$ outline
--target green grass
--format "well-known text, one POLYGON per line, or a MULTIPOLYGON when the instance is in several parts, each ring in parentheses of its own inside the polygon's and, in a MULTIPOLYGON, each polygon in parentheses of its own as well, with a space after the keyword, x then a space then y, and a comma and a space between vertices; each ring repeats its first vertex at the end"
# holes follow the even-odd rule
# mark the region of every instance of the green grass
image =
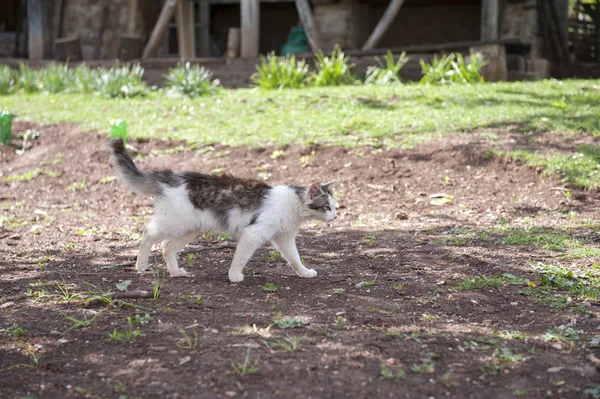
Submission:
POLYGON ((21 118, 28 117, 35 121, 52 122, 82 122, 81 130, 96 129, 107 134, 111 118, 127 120, 130 135, 134 137, 156 137, 187 140, 194 143, 256 146, 268 144, 283 145, 293 142, 304 144, 316 142, 348 146, 372 144, 393 147, 410 145, 450 133, 488 126, 505 126, 518 124, 524 131, 585 132, 600 136, 600 92, 586 89, 600 81, 571 80, 562 82, 550 81, 443 86, 426 86, 415 84, 384 86, 363 85, 301 89, 283 89, 276 92, 256 89, 225 90, 213 96, 191 99, 184 97, 172 98, 161 92, 150 92, 147 96, 124 99, 111 99, 100 96, 60 93, 53 95, 27 95, 21 92, 0 98, 1 106, 21 118), (555 106, 554 102, 565 97, 566 109, 555 106))
POLYGON ((462 291, 478 290, 490 287, 497 287, 503 284, 502 279, 493 277, 488 279, 486 276, 475 276, 474 278, 462 280, 459 282, 458 289, 462 291))
POLYGON ((565 181, 574 185, 589 188, 596 188, 600 187, 600 146, 588 145, 582 145, 577 148, 575 153, 565 153, 548 152, 544 153, 520 150, 503 154, 515 159, 519 159, 531 166, 541 166, 545 168, 547 172, 554 172, 563 177, 565 181))

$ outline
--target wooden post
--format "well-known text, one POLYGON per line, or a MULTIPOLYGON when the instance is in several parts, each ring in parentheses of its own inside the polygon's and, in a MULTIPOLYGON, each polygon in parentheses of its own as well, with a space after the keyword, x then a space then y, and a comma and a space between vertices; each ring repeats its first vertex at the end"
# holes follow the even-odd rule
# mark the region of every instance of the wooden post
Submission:
POLYGON ((481 41, 492 41, 498 39, 498 31, 499 9, 499 4, 498 0, 481 0, 481 28, 480 37, 481 41))
POLYGON ((103 42, 103 38, 106 27, 110 13, 110 9, 108 5, 103 7, 100 21, 100 25, 97 38, 96 37, 96 42, 94 45, 92 59, 100 59, 100 53, 103 42))
POLYGON ((241 57, 257 57, 259 54, 259 42, 260 20, 260 5, 259 0, 241 0, 240 8, 241 14, 241 57))
POLYGON ((210 57, 210 0, 198 0, 198 18, 199 24, 198 31, 197 35, 199 43, 199 57, 210 57))
POLYGON ((136 21, 138 10, 138 0, 129 0, 128 5, 128 20, 127 31, 129 36, 131 36, 135 35, 136 27, 136 21))
POLYGON ((240 28, 229 28, 227 40, 227 45, 226 58, 238 58, 240 51, 240 28))
POLYGON ((391 0, 391 1, 383 15, 375 28, 365 44, 363 45, 362 49, 367 50, 372 49, 377 46, 383 36, 395 19, 398 13, 404 2, 404 0, 391 0))
POLYGON ((299 15, 300 20, 303 26, 309 42, 310 46, 313 51, 317 51, 321 49, 321 44, 319 38, 319 32, 314 20, 313 16, 308 0, 295 0, 297 11, 299 15))
POLYGON ((52 27, 53 13, 53 0, 27 0, 28 30, 28 40, 29 58, 37 60, 51 57, 53 40, 53 31, 52 27))
POLYGON ((193 0, 179 0, 177 10, 177 23, 178 41, 179 55, 181 59, 189 59, 194 58, 195 54, 194 13, 193 5, 193 0))
POLYGON ((167 0, 163 7, 143 53, 142 58, 145 59, 156 55, 161 40, 168 27, 169 22, 173 18, 178 0, 167 0))

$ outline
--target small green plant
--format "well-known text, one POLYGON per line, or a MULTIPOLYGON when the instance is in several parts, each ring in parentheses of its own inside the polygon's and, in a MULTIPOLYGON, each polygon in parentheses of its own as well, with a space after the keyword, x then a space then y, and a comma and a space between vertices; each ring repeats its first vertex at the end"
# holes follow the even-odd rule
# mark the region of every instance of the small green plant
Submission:
POLYGON ((480 276, 476 276, 471 279, 461 280, 457 288, 462 291, 476 290, 483 289, 489 287, 497 287, 502 285, 502 280, 498 278, 488 278, 484 275, 480 276))
POLYGON ((592 388, 589 388, 584 391, 584 394, 587 395, 591 396, 594 399, 600 399, 600 385, 596 385, 592 388))
POLYGON ((85 190, 87 187, 86 183, 82 182, 74 182, 65 189, 68 191, 74 191, 85 190))
POLYGON ((337 329, 341 329, 339 330, 347 329, 347 319, 341 315, 338 315, 335 320, 334 319, 333 326, 337 329))
POLYGON ((419 365, 420 364, 412 364, 411 366, 411 370, 416 373, 423 374, 431 374, 435 373, 435 362, 431 361, 426 361, 428 362, 423 362, 419 365))
POLYGON ((266 284, 261 286, 261 289, 265 292, 273 293, 277 291, 277 288, 275 284, 273 283, 268 283, 266 284))
POLYGON ((253 83, 257 86, 264 89, 301 88, 307 84, 308 76, 308 66, 304 60, 297 61, 294 55, 283 57, 278 57, 273 53, 269 53, 266 58, 261 55, 261 63, 257 67, 257 71, 251 78, 253 83))
POLYGON ((315 86, 334 86, 352 84, 356 82, 356 80, 352 75, 351 70, 354 65, 349 63, 349 56, 346 56, 338 46, 336 46, 329 57, 320 52, 315 55, 315 63, 316 71, 311 75, 310 80, 311 84, 315 86))
POLYGON ((176 343, 176 346, 183 349, 191 350, 195 350, 197 346, 198 342, 198 336, 196 328, 195 324, 194 326, 193 324, 192 329, 193 338, 181 327, 177 327, 178 330, 183 336, 184 343, 176 343))
POLYGON ((481 53, 472 53, 469 57, 468 63, 460 53, 451 53, 440 58, 436 55, 430 64, 422 60, 420 62, 423 76, 420 83, 440 84, 459 83, 476 83, 483 82, 483 77, 481 74, 481 69, 486 64, 481 53))
POLYGON ((571 327, 564 325, 560 325, 560 326, 549 329, 542 337, 545 342, 549 342, 556 341, 560 342, 571 341, 575 341, 580 340, 580 336, 585 332, 582 330, 576 330, 571 327))
POLYGON ((16 80, 14 71, 7 65, 0 65, 0 95, 6 95, 11 93, 14 91, 16 80))
POLYGON ((179 62, 175 68, 171 68, 165 78, 165 85, 173 92, 193 98, 196 97, 215 93, 221 84, 218 79, 213 79, 213 73, 207 68, 196 65, 191 65, 188 61, 184 64, 179 62))
POLYGON ((31 357, 31 362, 27 364, 23 363, 17 364, 12 365, 4 369, 1 369, 0 372, 7 371, 20 367, 31 368, 35 368, 39 366, 39 361, 43 354, 43 351, 38 355, 35 350, 35 347, 31 347, 30 345, 22 343, 15 343, 19 346, 24 350, 27 355, 31 357))
POLYGON ((273 324, 282 329, 293 328, 298 328, 306 326, 308 323, 295 317, 284 319, 282 317, 281 312, 276 315, 275 321, 274 319, 273 324))
POLYGON ((69 289, 67 285, 57 284, 56 286, 60 292, 61 293, 54 295, 59 297, 62 301, 67 302, 77 300, 81 298, 81 294, 79 293, 73 292, 73 291, 69 289))
POLYGON ((495 348, 489 361, 485 365, 480 367, 480 370, 482 373, 479 378, 483 380, 490 375, 498 375, 504 371, 509 365, 511 363, 528 360, 522 355, 517 355, 512 353, 506 348, 500 348, 502 349, 495 348))
POLYGON ((392 289, 395 291, 399 292, 403 290, 403 284, 398 282, 394 282, 392 285, 392 289))
POLYGON ((9 335, 15 338, 24 337, 27 333, 26 329, 20 327, 17 323, 13 323, 11 326, 5 329, 0 329, 0 333, 9 335))
POLYGON ((382 379, 389 380, 397 379, 405 377, 406 373, 403 369, 398 369, 397 373, 391 368, 382 362, 380 365, 380 375, 382 379))
POLYGON ((92 323, 99 313, 98 312, 95 316, 90 319, 89 319, 85 315, 83 319, 79 319, 75 317, 64 314, 63 315, 67 321, 71 323, 70 327, 64 332, 67 332, 71 330, 80 328, 87 327, 92 323))
POLYGON ((355 288, 359 288, 368 287, 372 286, 376 284, 377 276, 378 278, 378 272, 372 281, 362 281, 356 284, 355 283, 355 288))
POLYGON ((240 376, 244 376, 250 374, 256 373, 259 369, 258 368, 258 360, 254 360, 254 361, 251 365, 250 360, 250 347, 247 350, 246 356, 243 363, 239 363, 233 362, 231 364, 234 371, 236 373, 240 376))
POLYGON ((18 87, 28 94, 34 93, 39 91, 41 86, 39 72, 36 71, 28 67, 23 64, 20 64, 19 69, 18 83, 18 87))
POLYGON ((193 253, 189 253, 187 257, 187 265, 188 267, 192 267, 193 265, 194 254, 193 253))
POLYGON ((147 313, 146 312, 143 316, 139 314, 137 314, 132 318, 132 322, 135 324, 140 325, 146 325, 154 318, 151 316, 147 313))
POLYGON ((410 59, 406 56, 406 52, 403 51, 396 62, 392 53, 389 50, 384 57, 384 63, 381 62, 379 58, 376 58, 378 65, 376 66, 370 66, 367 70, 366 75, 365 84, 372 84, 383 85, 396 84, 402 82, 399 74, 401 70, 410 59))
POLYGON ((108 341, 112 343, 133 343, 140 334, 140 329, 133 329, 133 321, 132 317, 127 317, 128 329, 124 332, 120 332, 115 328, 112 332, 108 334, 108 341))
POLYGON ((340 288, 338 289, 333 289, 333 293, 337 295, 345 295, 346 293, 346 291, 344 289, 340 288))
POLYGON ((61 64, 51 63, 40 70, 39 77, 41 89, 45 92, 52 94, 64 91, 70 86, 72 85, 73 77, 73 73, 67 64, 61 64))
POLYGON ((156 267, 153 273, 154 274, 153 291, 153 300, 157 300, 159 298, 162 287, 163 282, 165 278, 166 272, 161 272, 158 267, 156 267))
POLYGON ((266 346, 272 349, 282 349, 288 352, 293 352, 297 350, 298 346, 302 339, 286 334, 285 336, 281 336, 277 337, 272 341, 263 341, 266 346))
POLYGON ((266 256, 265 254, 265 259, 272 260, 278 260, 282 258, 282 257, 281 253, 277 252, 278 251, 269 250, 269 252, 266 256))
POLYGON ((132 282, 132 280, 125 280, 116 284, 116 288, 120 291, 126 291, 131 284, 132 282))
POLYGON ((370 234, 363 237, 364 240, 367 240, 368 244, 371 245, 374 243, 377 237, 377 234, 374 232, 370 234))
POLYGON ((201 295, 196 295, 193 299, 193 303, 196 305, 201 306, 203 303, 203 296, 201 295))
POLYGON ((109 98, 127 98, 146 95, 147 88, 143 80, 144 69, 138 64, 121 66, 117 65, 108 69, 103 67, 99 68, 92 73, 93 78, 89 87, 98 95, 109 98))

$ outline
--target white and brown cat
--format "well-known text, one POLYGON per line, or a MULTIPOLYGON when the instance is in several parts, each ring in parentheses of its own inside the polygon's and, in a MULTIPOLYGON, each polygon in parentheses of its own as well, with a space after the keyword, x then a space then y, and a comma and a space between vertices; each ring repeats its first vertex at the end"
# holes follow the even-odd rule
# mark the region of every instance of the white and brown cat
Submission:
POLYGON ((154 213, 145 228, 136 263, 137 271, 144 272, 148 267, 148 260, 153 243, 164 242, 163 252, 171 277, 187 276, 187 270, 178 267, 177 254, 186 245, 203 232, 226 232, 237 238, 238 242, 229 273, 230 282, 240 282, 244 279, 243 269, 255 251, 269 240, 300 277, 311 278, 316 276, 317 272, 304 266, 297 250, 295 238, 302 223, 311 218, 331 223, 336 217, 336 201, 332 194, 333 181, 326 184, 314 183, 307 187, 284 185, 270 186, 261 181, 236 178, 229 175, 214 176, 192 172, 175 173, 170 170, 143 172, 138 169, 127 152, 121 139, 110 141, 110 161, 115 169, 120 183, 139 195, 155 196, 154 213))

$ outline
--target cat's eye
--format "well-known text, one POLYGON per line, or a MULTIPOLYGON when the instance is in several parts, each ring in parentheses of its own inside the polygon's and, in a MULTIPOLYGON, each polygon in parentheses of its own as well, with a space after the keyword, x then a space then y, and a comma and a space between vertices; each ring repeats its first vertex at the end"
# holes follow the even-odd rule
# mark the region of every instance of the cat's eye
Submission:
POLYGON ((331 211, 331 209, 329 205, 325 205, 324 207, 326 211, 331 211))

